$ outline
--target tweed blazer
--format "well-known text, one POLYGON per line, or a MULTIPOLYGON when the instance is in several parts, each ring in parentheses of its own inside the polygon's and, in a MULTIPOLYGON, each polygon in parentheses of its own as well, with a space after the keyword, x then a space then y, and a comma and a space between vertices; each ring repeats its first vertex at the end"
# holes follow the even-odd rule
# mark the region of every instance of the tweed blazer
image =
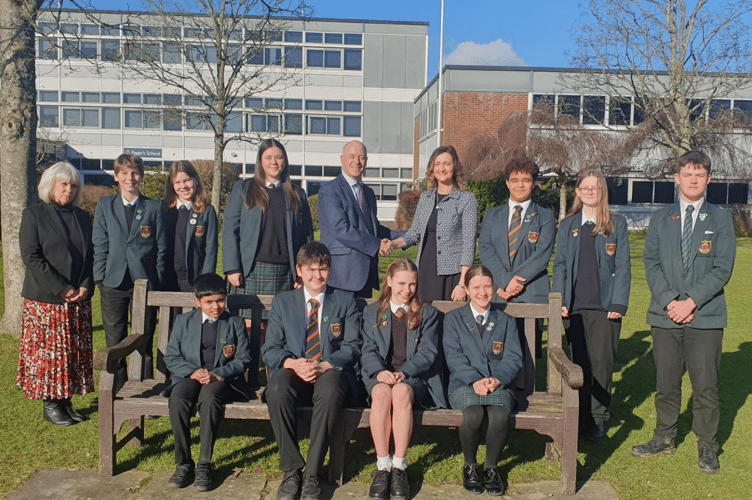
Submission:
MULTIPOLYGON (((186 254, 185 265, 188 272, 187 279, 191 285, 197 278, 203 274, 216 272, 216 268, 218 249, 218 219, 213 205, 207 205, 203 213, 197 213, 192 209, 187 227, 185 244, 186 254)), ((165 211, 165 220, 167 228, 167 235, 170 248, 167 254, 166 279, 169 288, 177 290, 178 282, 174 264, 174 246, 175 232, 178 216, 178 209, 174 207, 165 211)))
MULTIPOLYGON (((602 232, 595 236, 595 247, 600 289, 601 306, 607 311, 626 314, 628 306, 631 282, 631 269, 628 230, 625 218, 613 212, 611 218, 614 231, 606 237, 602 232)), ((552 291, 562 293, 562 304, 571 311, 573 306, 573 296, 579 265, 582 218, 581 212, 561 220, 558 234, 556 255, 554 261, 552 291)))
MULTIPOLYGON (((437 241, 437 255, 432 257, 436 258, 438 275, 448 275, 460 273, 462 266, 472 266, 475 256, 475 247, 478 213, 478 204, 474 194, 470 191, 453 188, 438 204, 436 235, 437 241)), ((403 237, 409 247, 419 242, 416 261, 420 262, 423 241, 425 237, 429 218, 436 204, 437 190, 427 191, 421 193, 413 221, 410 228, 403 237)))
MULTIPOLYGON (((495 288, 506 288, 513 277, 519 275, 526 279, 524 283, 525 289, 520 295, 512 299, 513 302, 532 303, 544 303, 548 302, 549 281, 547 268, 553 252, 556 235, 556 221, 552 212, 534 203, 530 204, 524 216, 519 234, 522 238, 514 259, 510 261, 508 254, 509 203, 489 209, 484 218, 479 239, 479 252, 481 261, 493 274, 495 288)), ((494 292, 494 302, 504 302, 494 292)))
POLYGON ((735 259, 736 245, 732 216, 726 209, 705 202, 700 209, 694 226, 691 243, 690 268, 684 275, 681 254, 682 224, 679 203, 660 209, 652 215, 645 242, 643 256, 647 281, 652 295, 647 315, 647 324, 662 328, 677 328, 681 327, 668 318, 666 308, 671 301, 691 297, 697 306, 693 320, 685 325, 699 329, 717 329, 727 327, 727 313, 724 288, 731 276, 735 259))

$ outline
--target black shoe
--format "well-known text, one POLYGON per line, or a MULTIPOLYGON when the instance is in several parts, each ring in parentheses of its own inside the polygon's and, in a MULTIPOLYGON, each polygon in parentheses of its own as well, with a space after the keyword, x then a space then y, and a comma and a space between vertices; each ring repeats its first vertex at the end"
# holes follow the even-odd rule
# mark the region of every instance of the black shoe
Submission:
POLYGON ((383 500, 389 498, 390 492, 391 473, 387 470, 378 470, 374 476, 372 483, 369 489, 369 498, 373 500, 383 500))
POLYGON ((631 451, 632 455, 639 457, 648 457, 660 454, 673 454, 676 449, 672 441, 671 440, 659 441, 655 439, 647 443, 640 445, 634 446, 631 451))
POLYGON ((405 470, 396 467, 392 469, 391 476, 390 500, 407 500, 410 493, 409 481, 405 470))
POLYGON ((195 479, 193 484, 196 490, 204 492, 209 490, 211 486, 212 481, 211 472, 211 468, 210 464, 199 464, 195 470, 195 479))
POLYGON ((588 428, 582 435, 582 439, 588 442, 593 443, 598 443, 602 441, 604 437, 604 427, 599 425, 595 424, 588 428))
POLYGON ((60 403, 64 408, 66 413, 70 418, 76 422, 82 422, 85 418, 74 409, 72 405, 72 401, 69 399, 65 400, 61 400, 60 403))
POLYGON ((308 474, 304 474, 300 500, 323 500, 324 496, 320 484, 320 480, 316 475, 308 474))
POLYGON ((193 481, 194 473, 194 468, 193 464, 181 464, 176 466, 176 470, 175 471, 168 481, 169 486, 177 488, 183 488, 189 485, 193 481))
POLYGON ((484 485, 488 494, 492 496, 500 496, 504 494, 504 486, 499 472, 497 467, 485 468, 484 475, 484 485))
POLYGON ((68 415, 63 406, 58 400, 43 400, 44 411, 43 414, 44 419, 58 426, 68 426, 77 423, 68 415))
POLYGON ((482 494, 484 490, 484 487, 478 472, 479 464, 465 465, 463 467, 463 486, 466 491, 475 494, 482 494))
POLYGON ((700 445, 698 449, 699 459, 698 465, 701 472, 708 474, 715 474, 719 472, 720 467, 716 452, 711 449, 708 445, 700 445))
POLYGON ((297 499, 300 492, 302 480, 302 471, 299 469, 293 471, 285 472, 277 493, 277 500, 293 500, 297 499))

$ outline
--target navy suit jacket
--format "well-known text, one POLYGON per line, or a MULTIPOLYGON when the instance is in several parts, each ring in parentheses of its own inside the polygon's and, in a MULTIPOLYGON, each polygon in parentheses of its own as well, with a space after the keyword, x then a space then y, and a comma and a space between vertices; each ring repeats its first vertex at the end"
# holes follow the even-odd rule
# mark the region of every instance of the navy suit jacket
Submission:
MULTIPOLYGON (((548 302, 549 284, 547 268, 553 252, 556 235, 556 222, 552 212, 533 203, 529 205, 522 222, 519 234, 522 239, 514 259, 510 262, 508 245, 509 203, 489 209, 484 218, 479 239, 479 252, 481 261, 493 274, 495 289, 505 289, 515 274, 526 278, 524 291, 511 302, 534 303, 544 303, 548 302)), ((504 301, 494 293, 494 302, 504 301)))
POLYGON ((731 276, 735 259, 736 243, 732 217, 729 211, 705 202, 700 209, 694 226, 691 244, 690 268, 687 274, 683 273, 681 250, 682 225, 679 203, 660 209, 652 215, 646 238, 643 256, 647 281, 652 295, 647 315, 647 324, 662 328, 678 328, 682 327, 669 319, 666 310, 669 303, 676 299, 681 300, 691 297, 697 305, 693 320, 685 326, 700 329, 714 329, 725 328, 727 324, 727 313, 724 288, 731 276))
MULTIPOLYGON (((224 212, 223 231, 223 273, 241 272, 244 277, 249 276, 253 269, 257 252, 260 242, 260 236, 262 228, 263 212, 257 205, 248 211, 244 205, 245 194, 253 179, 246 179, 237 181, 229 198, 224 212)), ((301 201, 301 206, 296 216, 290 209, 290 200, 286 199, 288 208, 285 219, 286 223, 287 246, 291 271, 295 280, 295 261, 298 250, 306 243, 313 240, 313 228, 310 210, 305 192, 297 186, 293 186, 301 201)))
MULTIPOLYGON (((357 387, 356 364, 360 357, 362 341, 360 335, 360 319, 357 305, 352 293, 327 288, 323 302, 321 313, 320 337, 321 361, 328 361, 332 366, 343 370, 347 376, 354 396, 358 396, 357 387)), ((307 312, 303 287, 298 289, 279 293, 273 298, 266 334, 266 338, 261 350, 264 363, 271 370, 270 379, 282 367, 285 359, 290 358, 296 359, 305 357, 307 312)))
MULTIPOLYGON (((600 287, 601 305, 607 311, 625 315, 628 307, 631 281, 631 267, 628 231, 625 217, 612 212, 612 222, 614 230, 609 236, 599 233, 595 238, 595 247, 600 287)), ((574 299, 573 294, 579 265, 582 218, 582 212, 561 220, 558 236, 557 251, 554 261, 553 276, 553 291, 562 293, 562 304, 571 311, 574 299)))
MULTIPOLYGON (((216 268, 218 248, 218 219, 213 205, 207 205, 203 213, 198 213, 192 210, 187 228, 185 241, 186 257, 185 265, 188 272, 188 281, 191 285, 197 277, 207 273, 216 273, 216 268)), ((169 288, 177 290, 178 283, 174 265, 174 241, 178 215, 178 209, 174 207, 165 211, 166 228, 169 244, 169 250, 167 254, 167 260, 166 271, 169 288)))
MULTIPOLYGON (((395 239, 404 233, 392 230, 379 224, 376 213, 376 199, 373 190, 364 184, 364 193, 368 206, 368 215, 363 213, 346 179, 341 175, 322 186, 318 194, 319 198, 318 207, 320 230, 320 241, 326 245, 332 255, 332 268, 329 285, 335 288, 357 292, 364 288, 368 279, 372 263, 377 263, 379 247, 383 238, 395 239), (368 228, 366 216, 370 222, 376 234, 371 233, 368 228)), ((372 287, 379 289, 378 278, 372 287)))
POLYGON ((475 320, 469 304, 445 314, 443 339, 445 358, 450 371, 449 395, 462 386, 469 386, 481 379, 491 377, 499 379, 502 388, 509 388, 522 368, 523 360, 516 320, 502 311, 492 306, 483 336, 479 335, 475 320))
POLYGON ((94 260, 93 264, 94 282, 113 288, 118 287, 122 282, 127 268, 133 280, 148 279, 153 289, 160 289, 165 282, 166 256, 168 249, 168 242, 164 219, 164 213, 161 201, 153 200, 142 195, 137 199, 136 210, 130 232, 128 228, 124 205, 120 193, 100 198, 96 208, 93 231, 94 260))
MULTIPOLYGON (((439 354, 440 330, 437 310, 433 306, 425 304, 421 310, 421 323, 416 330, 407 329, 407 346, 406 361, 399 370, 407 376, 419 378, 425 381, 436 405, 441 408, 447 408, 441 377, 439 354)), ((381 318, 377 316, 381 301, 367 305, 363 312, 363 345, 361 359, 361 371, 364 379, 375 379, 379 372, 387 369, 386 360, 392 339, 391 309, 387 309, 381 318)))
MULTIPOLYGON (((232 317, 225 311, 218 319, 217 342, 213 373, 224 379, 235 391, 233 400, 249 400, 252 396, 253 392, 245 379, 244 374, 251 360, 251 353, 243 319, 238 317, 232 317)), ((169 397, 173 387, 198 369, 202 368, 201 359, 202 325, 202 310, 196 310, 177 316, 165 351, 164 362, 172 375, 171 384, 163 391, 163 395, 169 397)))

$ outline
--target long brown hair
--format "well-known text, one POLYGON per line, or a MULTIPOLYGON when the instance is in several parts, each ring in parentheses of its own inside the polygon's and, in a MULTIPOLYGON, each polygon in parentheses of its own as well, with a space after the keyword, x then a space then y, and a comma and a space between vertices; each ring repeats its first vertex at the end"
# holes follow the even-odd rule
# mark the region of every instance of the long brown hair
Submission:
POLYGON ((173 182, 178 173, 183 172, 194 181, 194 193, 191 202, 191 209, 198 213, 203 213, 206 207, 209 203, 204 194, 204 189, 202 181, 194 166, 188 161, 182 159, 171 164, 168 173, 168 178, 165 184, 163 201, 165 209, 174 208, 177 204, 178 196, 174 189, 173 182))
POLYGON ((452 179, 454 187, 459 190, 464 190, 466 186, 463 179, 462 170, 462 166, 458 155, 454 147, 450 145, 445 145, 435 149, 431 155, 428 162, 426 177, 428 190, 433 190, 437 189, 437 182, 433 170, 434 164, 438 156, 444 153, 448 153, 452 157, 454 166, 452 179))
MULTIPOLYGON (((598 204, 595 209, 596 221, 592 234, 597 235, 601 230, 605 236, 610 235, 613 230, 609 205, 607 184, 603 175, 598 169, 587 169, 579 171, 576 182, 576 187, 579 188, 582 183, 586 178, 591 177, 596 178, 602 195, 598 204)), ((577 194, 568 215, 573 215, 581 212, 583 208, 583 202, 577 194)))
POLYGON ((416 291, 410 300, 406 311, 408 316, 407 325, 410 330, 414 330, 418 328, 421 322, 420 316, 422 305, 418 297, 419 283, 417 282, 418 272, 416 264, 411 260, 404 258, 399 258, 391 263, 387 268, 387 272, 383 280, 382 287, 382 291, 380 299, 381 303, 377 316, 377 321, 379 321, 387 310, 390 309, 390 302, 392 291, 387 281, 387 277, 393 278, 396 273, 402 271, 409 271, 415 273, 416 277, 416 291))
POLYGON ((287 154, 283 145, 277 140, 271 138, 265 140, 260 144, 255 165, 254 176, 251 181, 245 194, 245 207, 248 209, 258 206, 263 212, 268 208, 269 200, 269 195, 265 188, 266 184, 266 179, 264 171, 262 167, 262 157, 265 151, 273 147, 279 148, 282 153, 284 161, 284 167, 280 174, 280 181, 285 194, 290 203, 290 208, 294 214, 297 214, 301 205, 301 201, 298 194, 294 189, 289 176, 289 163, 287 154))

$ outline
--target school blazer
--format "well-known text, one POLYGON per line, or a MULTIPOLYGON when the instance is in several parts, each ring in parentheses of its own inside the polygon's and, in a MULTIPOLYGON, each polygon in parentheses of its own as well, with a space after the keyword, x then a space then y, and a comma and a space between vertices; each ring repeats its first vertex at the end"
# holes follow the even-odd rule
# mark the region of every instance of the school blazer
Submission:
POLYGON ((94 281, 113 288, 119 286, 122 282, 127 268, 133 280, 148 279, 153 288, 159 290, 165 282, 166 258, 168 242, 164 219, 164 213, 161 201, 151 199, 141 194, 137 200, 136 211, 130 232, 128 229, 124 206, 119 193, 101 198, 96 206, 92 239, 94 248, 94 281))
MULTIPOLYGON (((249 276, 254 267, 256 254, 259 247, 263 216, 262 210, 257 206, 247 210, 244 201, 246 192, 253 179, 238 180, 234 186, 227 203, 224 214, 223 227, 223 261, 223 273, 241 272, 244 277, 249 276)), ((300 199, 301 204, 298 213, 294 214, 290 209, 290 201, 287 197, 286 225, 287 247, 292 275, 296 280, 295 261, 298 250, 306 243, 313 240, 313 228, 310 210, 305 192, 297 186, 292 186, 300 199)))
MULTIPOLYGON (((217 342, 213 373, 224 379, 234 389, 233 400, 238 401, 251 399, 253 393, 244 375, 251 361, 251 355, 248 338, 242 318, 232 317, 225 311, 218 320, 217 342)), ((162 392, 164 396, 169 397, 174 386, 201 367, 202 313, 201 309, 196 310, 177 316, 166 349, 164 359, 167 368, 172 374, 171 384, 162 392)))
MULTIPOLYGON (((475 256, 475 246, 478 212, 478 204, 474 194, 469 191, 453 188, 439 204, 438 208, 436 233, 438 254, 432 257, 436 259, 439 275, 448 275, 460 273, 462 266, 472 266, 475 256)), ((436 203, 436 190, 421 192, 412 225, 403 237, 409 247, 419 242, 416 259, 419 264, 429 219, 436 203)))
MULTIPOLYGON (((608 237, 601 233, 595 236, 595 247, 599 278, 601 305, 607 311, 625 315, 628 307, 631 281, 631 269, 628 230, 625 218, 613 212, 611 218, 614 230, 608 237)), ((553 291, 562 293, 562 304, 572 312, 574 298, 573 294, 579 265, 582 218, 581 212, 564 219, 560 222, 553 272, 553 291)))
MULTIPOLYGON (((203 274, 216 272, 216 267, 218 247, 218 220, 216 212, 212 205, 208 205, 202 214, 191 209, 189 222, 187 226, 185 243, 186 253, 185 265, 188 272, 188 281, 191 285, 197 278, 203 274)), ((178 217, 178 209, 174 207, 165 211, 165 217, 169 247, 166 269, 167 283, 173 288, 177 289, 177 277, 175 273, 174 252, 174 243, 175 233, 178 217)))
MULTIPOLYGON (((439 355, 440 329, 438 312, 433 306, 425 304, 421 309, 421 323, 415 330, 407 329, 407 350, 406 361, 399 370, 407 376, 419 378, 425 381, 436 405, 440 408, 447 408, 441 376, 439 355)), ((378 313, 381 303, 377 302, 367 305, 363 312, 362 336, 363 340, 362 354, 360 360, 363 379, 375 379, 379 372, 387 369, 386 360, 392 339, 391 309, 389 309, 379 318, 378 313)))
MULTIPOLYGON (((357 395, 357 379, 355 367, 361 353, 360 320, 357 304, 351 292, 327 288, 322 306, 320 333, 321 361, 328 361, 335 367, 344 371, 348 378, 353 394, 357 395)), ((306 341, 307 307, 305 303, 304 288, 279 293, 274 297, 269 317, 266 338, 261 350, 264 362, 271 372, 271 378, 281 368, 286 358, 295 359, 305 357, 306 341)))
POLYGON ((58 294, 70 285, 77 289, 84 286, 89 292, 89 296, 94 294, 93 270, 92 225, 89 215, 78 207, 73 209, 84 244, 84 262, 80 276, 71 276, 72 258, 68 247, 69 243, 54 206, 42 202, 24 209, 22 216, 19 234, 20 251, 22 260, 26 267, 22 292, 23 297, 40 302, 61 304, 65 302, 58 294))
MULTIPOLYGON (((534 303, 544 303, 548 302, 549 282, 547 268, 553 252, 556 233, 556 222, 553 212, 534 203, 530 204, 523 218, 520 231, 521 240, 515 258, 511 262, 508 253, 509 203, 489 209, 484 218, 479 238, 479 255, 482 263, 492 272, 494 280, 494 291, 499 288, 505 289, 513 277, 517 275, 526 278, 525 289, 522 294, 514 298, 511 302, 534 303)), ((495 292, 493 302, 504 302, 495 292)))
POLYGON ((501 383, 501 387, 507 388, 512 384, 522 367, 523 360, 516 320, 493 305, 490 311, 489 319, 485 325, 486 329, 482 338, 478 332, 475 319, 468 303, 464 306, 447 313, 444 320, 443 342, 446 361, 450 374, 448 393, 451 394, 461 386, 470 386, 479 379, 490 377, 497 378, 501 383))
POLYGON ((685 326, 701 329, 714 329, 725 328, 727 324, 727 312, 724 291, 724 287, 731 277, 736 253, 736 241, 731 213, 722 208, 705 202, 699 210, 692 234, 689 272, 684 276, 681 255, 682 224, 679 203, 658 210, 652 215, 645 242, 643 257, 647 281, 652 295, 647 315, 647 324, 662 328, 681 328, 667 317, 666 308, 671 301, 692 297, 697 306, 693 320, 685 326))
POLYGON ((383 238, 393 239, 403 235, 403 232, 393 231, 379 224, 376 212, 376 199, 373 190, 364 184, 364 195, 368 203, 369 213, 364 215, 349 185, 344 176, 340 175, 333 180, 323 185, 318 194, 319 198, 318 207, 320 230, 320 240, 330 251, 332 258, 332 271, 328 285, 339 289, 357 291, 364 287, 368 278, 372 261, 378 262, 378 251, 383 238), (368 229, 366 217, 369 218, 376 234, 372 234, 368 229))

